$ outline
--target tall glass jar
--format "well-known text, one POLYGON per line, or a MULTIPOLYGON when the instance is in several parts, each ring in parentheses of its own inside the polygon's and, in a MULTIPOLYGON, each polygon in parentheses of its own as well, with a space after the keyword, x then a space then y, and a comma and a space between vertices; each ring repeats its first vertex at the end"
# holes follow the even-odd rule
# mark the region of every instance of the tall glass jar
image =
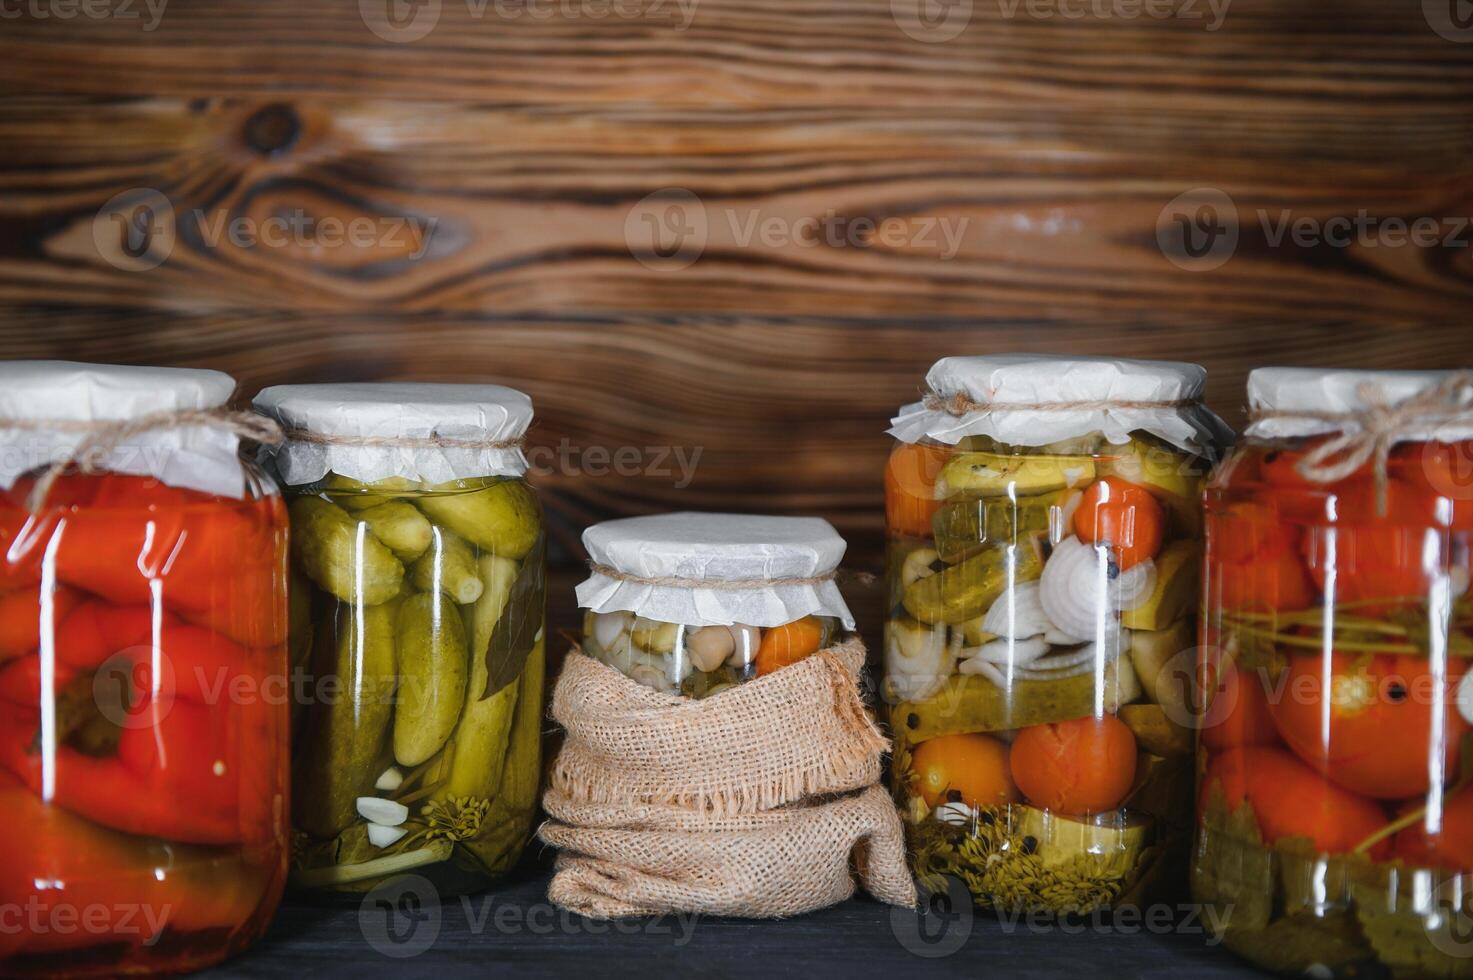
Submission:
POLYGON ((473 890, 514 865, 531 833, 539 777, 544 661, 544 537, 539 502, 522 478, 526 461, 517 445, 532 418, 531 402, 523 393, 493 385, 331 384, 269 387, 256 398, 256 406, 286 426, 289 439, 271 460, 287 490, 292 531, 292 660, 302 682, 293 752, 293 825, 296 831, 293 881, 304 887, 363 890, 411 868, 448 892, 473 890))
POLYGON ((234 390, 234 380, 219 372, 46 362, 0 363, 0 716, 0 975, 70 976, 184 972, 214 963, 245 948, 263 932, 279 900, 287 870, 286 514, 275 487, 238 454, 238 438, 228 424, 196 416, 188 426, 163 422, 106 440, 88 426, 133 423, 152 415, 220 410, 234 390), (45 474, 91 439, 94 445, 46 489, 45 474))
POLYGON ((855 624, 832 578, 845 550, 845 541, 822 519, 683 512, 610 521, 589 527, 583 539, 593 565, 593 575, 578 587, 579 604, 584 608, 583 652, 656 690, 700 699, 797 662, 838 641, 855 624))
POLYGON ((943 359, 929 372, 930 395, 897 416, 891 432, 899 439, 885 471, 890 609, 885 631, 884 684, 894 739, 893 789, 907 820, 914 870, 924 885, 963 882, 979 905, 1015 911, 1083 914, 1169 892, 1191 834, 1192 742, 1189 690, 1200 562, 1200 482, 1226 429, 1197 402, 1205 373, 1190 364, 1011 355, 943 359))
POLYGON ((1363 414, 1368 407, 1426 397, 1446 375, 1261 368, 1249 377, 1249 402, 1259 420, 1209 485, 1201 687, 1207 702, 1200 735, 1199 837, 1191 870, 1196 900, 1218 910, 1226 945, 1268 970, 1324 976, 1463 976, 1473 961, 1473 788, 1469 784, 1473 687, 1466 668, 1473 653, 1473 607, 1468 596, 1473 525, 1473 388, 1467 384, 1439 409, 1412 416, 1393 429, 1385 471, 1379 475, 1374 455, 1331 472, 1353 447, 1316 459, 1327 440, 1385 423, 1385 416, 1363 414))

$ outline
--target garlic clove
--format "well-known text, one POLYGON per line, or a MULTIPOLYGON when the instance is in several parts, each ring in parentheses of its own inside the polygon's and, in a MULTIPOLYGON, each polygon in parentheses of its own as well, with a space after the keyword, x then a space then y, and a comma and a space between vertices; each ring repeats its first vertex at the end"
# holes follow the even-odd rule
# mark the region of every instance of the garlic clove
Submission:
POLYGON ((885 665, 887 692, 895 700, 908 701, 924 700, 939 691, 954 670, 956 663, 956 647, 947 642, 947 631, 940 627, 933 627, 908 619, 897 619, 886 623, 885 665))
POLYGON ((908 553, 902 562, 900 575, 903 587, 908 587, 916 581, 934 574, 934 564, 939 561, 939 554, 935 549, 927 548, 918 548, 908 553))
POLYGON ((936 807, 932 814, 935 819, 948 825, 961 827, 970 826, 978 819, 980 813, 964 803, 958 802, 947 802, 936 807))
POLYGON ((379 776, 375 783, 375 789, 386 792, 392 792, 396 790, 403 784, 404 774, 396 766, 390 766, 379 776))
POLYGON ((407 834, 407 829, 400 827, 386 826, 370 822, 367 826, 367 836, 370 843, 379 848, 385 848, 397 842, 407 834))
POLYGON ((629 630, 634 620, 633 613, 621 611, 594 615, 592 633, 595 643, 604 651, 611 651, 618 647, 621 639, 629 630))
POLYGON ((358 797, 355 803, 358 814, 367 821, 386 826, 396 826, 405 822, 410 815, 407 807, 394 801, 375 797, 358 797))

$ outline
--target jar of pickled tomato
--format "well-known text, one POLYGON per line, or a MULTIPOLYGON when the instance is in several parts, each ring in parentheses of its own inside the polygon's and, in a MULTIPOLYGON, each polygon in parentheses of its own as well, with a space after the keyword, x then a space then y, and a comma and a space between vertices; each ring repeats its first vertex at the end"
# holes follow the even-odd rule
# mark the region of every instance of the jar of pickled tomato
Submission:
POLYGON ((540 502, 523 478, 527 464, 519 444, 534 414, 526 394, 497 385, 379 383, 275 386, 257 395, 256 407, 281 422, 288 436, 269 461, 287 491, 292 533, 293 667, 307 679, 295 729, 293 767, 294 885, 360 892, 407 870, 429 879, 442 894, 477 890, 514 866, 531 834, 539 780, 544 667, 545 543, 540 502))
POLYGON ((647 686, 666 693, 703 698, 797 662, 839 641, 855 624, 833 578, 847 545, 831 525, 823 519, 685 512, 608 521, 589 527, 583 537, 594 572, 577 590, 579 605, 585 609, 583 652, 647 686))
POLYGON ((1205 373, 1193 364, 1004 354, 943 359, 931 369, 927 399, 903 409, 890 430, 898 440, 885 470, 890 614, 886 622, 883 689, 894 739, 893 790, 906 818, 914 871, 923 885, 935 888, 960 880, 981 906, 1049 914, 1086 913, 1169 894, 1190 839, 1193 751, 1189 689, 1196 638, 1202 477, 1229 432, 1199 401, 1205 373))
POLYGON ((0 714, 0 973, 70 976, 182 971, 206 966, 242 950, 264 931, 281 893, 287 871, 288 699, 286 688, 286 511, 273 485, 238 454, 240 419, 222 410, 236 384, 217 371, 12 361, 0 367, 0 714))
POLYGON ((1473 949, 1473 787, 1470 782, 1473 682, 1467 670, 1473 651, 1473 601, 1468 596, 1473 513, 1473 380, 1440 373, 1259 369, 1250 375, 1247 392, 1254 420, 1246 439, 1212 478, 1206 494, 1207 548, 1200 686, 1205 703, 1199 739, 1199 837, 1191 870, 1195 898, 1224 910, 1224 944, 1271 971, 1324 976, 1450 976, 1466 974, 1473 949))

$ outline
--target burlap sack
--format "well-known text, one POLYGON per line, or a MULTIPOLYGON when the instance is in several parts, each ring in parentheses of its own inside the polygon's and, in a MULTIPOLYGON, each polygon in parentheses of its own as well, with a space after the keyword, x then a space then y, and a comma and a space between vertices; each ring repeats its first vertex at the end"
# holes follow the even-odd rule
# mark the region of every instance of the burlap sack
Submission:
POLYGON ((851 640, 773 674, 699 701, 658 693, 573 650, 555 689, 552 711, 568 732, 543 801, 551 819, 538 831, 542 840, 562 849, 548 896, 554 903, 595 918, 682 912, 764 918, 792 915, 840 902, 853 893, 855 869, 868 892, 891 904, 914 905, 916 898, 897 812, 877 780, 887 743, 865 711, 856 687, 865 649, 851 640))
POLYGON ((593 802, 677 804, 722 813, 747 813, 779 807, 815 794, 844 792, 876 783, 887 742, 865 710, 857 690, 857 677, 866 656, 862 642, 852 639, 774 673, 701 701, 660 693, 575 650, 571 652, 553 693, 552 715, 568 732, 553 769, 551 782, 574 798, 593 802))
POLYGON ((871 786, 856 793, 752 814, 721 817, 675 806, 620 807, 578 803, 549 791, 544 801, 552 819, 540 829, 541 840, 562 849, 548 896, 553 903, 593 918, 658 914, 675 911, 758 918, 791 916, 844 901, 855 891, 854 870, 869 893, 887 903, 910 906, 916 903, 914 884, 907 868, 903 834, 891 798, 881 786, 871 786))

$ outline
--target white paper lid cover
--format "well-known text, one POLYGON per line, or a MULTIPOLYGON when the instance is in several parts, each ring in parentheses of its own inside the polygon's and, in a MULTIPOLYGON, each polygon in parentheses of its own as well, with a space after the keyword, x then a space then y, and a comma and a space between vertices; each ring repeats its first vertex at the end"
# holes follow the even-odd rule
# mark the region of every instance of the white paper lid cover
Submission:
MULTIPOLYGON (((821 577, 836 571, 847 544, 828 521, 817 518, 683 512, 607 521, 586 529, 582 539, 592 562, 630 576, 717 582, 764 580, 773 581, 821 577)), ((803 584, 776 584, 747 588, 701 588, 633 582, 596 572, 576 588, 580 606, 598 612, 630 611, 656 620, 691 625, 729 625, 735 623, 766 628, 781 625, 809 615, 833 616, 852 629, 854 620, 833 579, 803 584)))
POLYGON ((259 411, 278 420, 288 431, 288 441, 279 449, 265 453, 284 483, 294 486, 316 482, 330 472, 368 483, 399 476, 431 484, 490 476, 522 476, 528 465, 520 447, 409 447, 382 445, 324 444, 289 438, 293 429, 348 439, 446 439, 484 443, 515 441, 524 435, 534 415, 530 398, 520 391, 497 385, 406 383, 383 382, 286 385, 265 388, 253 401, 259 411))
POLYGON ((1200 402, 1207 372, 1198 365, 1180 362, 1037 354, 944 357, 933 365, 926 378, 930 392, 944 399, 960 395, 979 406, 959 416, 940 408, 928 408, 924 401, 905 406, 893 420, 889 433, 901 441, 916 442, 926 439, 950 445, 970 435, 987 436, 1011 445, 1038 446, 1100 432, 1113 444, 1127 443, 1133 431, 1146 431, 1185 451, 1208 455, 1231 438, 1231 430, 1200 402), (1026 406, 1076 402, 1122 404, 1028 411, 1026 406), (1025 406, 1003 411, 992 411, 991 406, 1025 406))
MULTIPOLYGON (((216 409, 226 404, 237 386, 232 376, 215 370, 39 361, 0 361, 0 419, 116 422, 164 412, 216 409)), ((239 437, 227 428, 196 425, 143 432, 129 437, 98 460, 98 468, 110 472, 151 477, 172 486, 236 498, 244 496, 247 485, 239 456, 239 437)), ((0 484, 8 490, 21 475, 63 459, 87 436, 86 432, 0 428, 0 484)))
MULTIPOLYGON (((1367 384, 1377 389, 1388 404, 1393 405, 1435 387, 1457 372, 1447 371, 1390 371, 1271 367, 1254 369, 1248 376, 1247 389, 1250 413, 1270 412, 1357 413, 1369 408, 1360 394, 1361 386, 1367 384)), ((1256 419, 1247 430, 1247 435, 1259 438, 1290 438, 1360 430, 1354 422, 1292 417, 1256 419)), ((1473 438, 1473 401, 1465 394, 1464 401, 1469 420, 1406 430, 1398 435, 1397 441, 1448 441, 1473 438)))

